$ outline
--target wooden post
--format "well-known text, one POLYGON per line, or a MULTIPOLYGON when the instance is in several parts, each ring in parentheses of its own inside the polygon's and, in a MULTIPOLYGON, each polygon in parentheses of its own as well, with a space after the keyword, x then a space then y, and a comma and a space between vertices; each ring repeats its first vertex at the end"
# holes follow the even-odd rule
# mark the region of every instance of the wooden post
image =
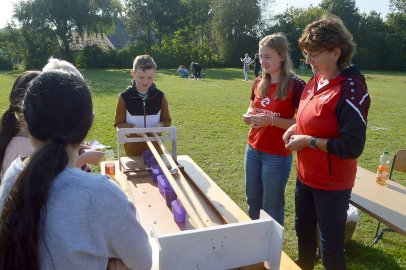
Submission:
MULTIPOLYGON (((193 221, 193 222, 198 228, 202 228, 207 226, 205 222, 198 216, 195 210, 179 186, 171 173, 166 166, 166 165, 157 151, 149 138, 146 134, 142 134, 147 144, 154 156, 158 164, 161 168, 163 172, 176 194, 178 198, 184 207, 187 213, 193 221)), ((172 157, 169 155, 170 159, 173 161, 172 157)), ((180 173, 179 169, 177 168, 179 173, 180 173)))

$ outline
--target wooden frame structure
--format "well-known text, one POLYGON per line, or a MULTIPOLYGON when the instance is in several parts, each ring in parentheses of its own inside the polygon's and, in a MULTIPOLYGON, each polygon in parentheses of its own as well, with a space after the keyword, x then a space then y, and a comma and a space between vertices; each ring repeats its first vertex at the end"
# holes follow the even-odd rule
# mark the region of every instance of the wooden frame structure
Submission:
POLYGON ((128 195, 134 202, 137 208, 137 214, 141 223, 150 234, 158 249, 155 253, 156 269, 264 269, 264 262, 273 269, 299 269, 293 262, 282 250, 284 228, 262 210, 260 220, 251 220, 203 170, 188 156, 177 156, 177 135, 176 128, 172 128, 122 129, 117 129, 117 149, 118 159, 117 164, 120 169, 116 171, 115 178, 128 195), (152 180, 148 172, 141 167, 141 157, 121 157, 120 152, 120 144, 127 142, 146 142, 165 175, 187 212, 187 217, 184 225, 174 222, 170 209, 166 207, 165 202, 152 180), (172 154, 167 151, 162 140, 172 140, 172 154), (151 141, 157 141, 162 150, 163 154, 159 154, 151 141), (134 161, 130 164, 137 164, 137 168, 127 168, 128 160, 134 161), (137 133, 141 136, 136 138, 125 136, 132 133, 137 133), (158 132, 169 132, 166 136, 158 135, 158 132), (285 261, 286 267, 281 264, 281 259, 285 261))

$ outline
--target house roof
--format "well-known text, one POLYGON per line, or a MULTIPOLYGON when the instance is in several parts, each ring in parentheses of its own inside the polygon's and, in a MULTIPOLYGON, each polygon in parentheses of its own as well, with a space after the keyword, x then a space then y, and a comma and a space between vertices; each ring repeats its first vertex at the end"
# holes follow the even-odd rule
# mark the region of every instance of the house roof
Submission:
MULTIPOLYGON (((72 39, 70 43, 70 49, 73 51, 78 51, 83 50, 86 46, 90 46, 95 45, 99 47, 103 50, 106 51, 110 49, 115 49, 114 45, 112 44, 106 35, 98 33, 98 34, 94 33, 88 34, 84 33, 81 37, 78 33, 74 32, 72 34, 72 39)), ((61 44, 61 42, 59 39, 59 43, 61 44)))

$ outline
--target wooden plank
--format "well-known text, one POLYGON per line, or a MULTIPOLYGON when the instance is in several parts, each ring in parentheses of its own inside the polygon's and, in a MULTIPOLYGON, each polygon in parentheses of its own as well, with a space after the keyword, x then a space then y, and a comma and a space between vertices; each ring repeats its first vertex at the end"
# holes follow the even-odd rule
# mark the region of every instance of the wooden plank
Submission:
MULTIPOLYGON (((126 190, 128 195, 135 205, 141 222, 147 231, 151 231, 151 225, 153 224, 157 233, 164 233, 195 229, 199 227, 189 216, 186 219, 185 223, 176 223, 173 219, 171 209, 166 206, 166 202, 159 190, 156 183, 153 182, 151 174, 147 171, 141 172, 135 172, 123 173, 116 169, 116 180, 124 190, 126 190)), ((204 205, 204 209, 208 209, 206 214, 213 225, 218 225, 223 224, 222 222, 207 204, 205 199, 200 194, 197 197, 200 203, 204 205)), ((143 164, 142 158, 138 156, 134 156, 129 159, 136 164, 143 164)), ((193 191, 197 194, 199 194, 197 191, 193 191)), ((101 163, 102 168, 104 163, 101 163)))
POLYGON ((173 175, 178 181, 180 187, 182 188, 183 192, 191 203, 196 212, 201 220, 204 226, 212 226, 210 219, 206 213, 207 209, 204 208, 204 204, 198 199, 196 191, 190 184, 190 183, 184 176, 180 170, 177 163, 176 163, 171 154, 166 148, 163 142, 157 133, 153 133, 155 138, 157 141, 166 159, 170 165, 172 170, 176 170, 178 173, 173 175))
POLYGON ((154 146, 147 135, 144 134, 143 136, 155 158, 160 165, 162 170, 178 197, 181 202, 185 208, 188 215, 192 218, 195 223, 202 227, 211 226, 209 217, 207 215, 205 210, 200 202, 197 198, 195 193, 192 189, 189 183, 183 175, 169 152, 165 147, 162 141, 156 133, 154 133, 155 138, 157 141, 163 153, 163 154, 173 170, 176 170, 176 173, 172 173, 166 168, 162 168, 160 158, 154 146))
POLYGON ((227 223, 232 223, 251 220, 248 216, 217 184, 187 155, 178 156, 178 160, 179 164, 183 165, 184 169, 186 173, 192 180, 199 189, 207 198, 217 210, 221 215, 227 223))
POLYGON ((355 184, 354 189, 353 187, 350 200, 353 205, 392 228, 401 234, 406 235, 406 187, 388 179, 386 187, 375 183, 375 173, 369 171, 363 168, 358 166, 355 184))
POLYGON ((300 268, 287 254, 283 251, 282 250, 281 259, 281 270, 300 270, 300 268))
POLYGON ((157 162, 171 186, 177 195, 178 199, 180 200, 186 211, 188 216, 190 216, 195 224, 199 227, 204 227, 204 224, 189 201, 181 190, 177 182, 169 171, 165 166, 159 154, 155 148, 151 141, 146 134, 143 134, 143 137, 151 151, 157 162))

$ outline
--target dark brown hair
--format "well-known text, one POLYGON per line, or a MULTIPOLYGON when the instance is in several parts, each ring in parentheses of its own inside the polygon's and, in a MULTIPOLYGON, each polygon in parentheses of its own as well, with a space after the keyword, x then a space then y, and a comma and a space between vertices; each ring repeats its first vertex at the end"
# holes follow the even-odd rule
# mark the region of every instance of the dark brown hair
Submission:
POLYGON ((2 166, 6 149, 12 138, 16 136, 21 129, 21 120, 16 118, 16 114, 22 116, 22 102, 27 91, 29 83, 36 77, 39 75, 40 71, 26 71, 21 74, 15 81, 9 96, 9 107, 2 116, 0 124, 0 166, 2 166))
POLYGON ((69 161, 68 154, 65 148, 69 144, 76 145, 84 140, 93 121, 92 102, 89 90, 84 81, 71 73, 59 70, 44 71, 32 82, 25 97, 23 112, 30 135, 44 144, 31 155, 30 160, 24 169, 19 175, 6 200, 0 219, 0 269, 25 269, 40 270, 40 261, 38 249, 40 239, 43 239, 43 231, 46 218, 46 207, 50 188, 56 176, 65 169, 69 161))
POLYGON ((352 58, 356 50, 356 44, 353 39, 352 35, 345 26, 340 18, 332 14, 326 14, 319 20, 311 23, 307 25, 299 39, 299 45, 301 50, 305 50, 308 52, 314 52, 328 49, 330 51, 337 47, 341 49, 341 53, 339 58, 337 61, 337 67, 342 70, 349 66, 352 58))

